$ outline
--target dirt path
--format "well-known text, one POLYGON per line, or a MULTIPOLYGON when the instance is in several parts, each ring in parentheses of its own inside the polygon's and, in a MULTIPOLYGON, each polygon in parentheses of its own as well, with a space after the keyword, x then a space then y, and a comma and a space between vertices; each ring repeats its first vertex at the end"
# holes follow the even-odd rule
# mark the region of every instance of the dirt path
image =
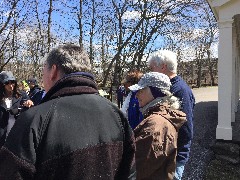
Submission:
POLYGON ((192 90, 194 94, 196 101, 196 103, 201 102, 217 101, 218 101, 218 87, 209 87, 205 88, 196 88, 192 90))
POLYGON ((210 147, 215 141, 216 137, 217 115, 218 87, 210 87, 206 88, 192 89, 195 96, 196 102, 194 113, 194 134, 193 141, 191 149, 190 159, 185 168, 184 177, 183 175, 183 180, 189 179, 190 180, 200 180, 204 179, 207 166, 213 157, 213 153, 210 147))

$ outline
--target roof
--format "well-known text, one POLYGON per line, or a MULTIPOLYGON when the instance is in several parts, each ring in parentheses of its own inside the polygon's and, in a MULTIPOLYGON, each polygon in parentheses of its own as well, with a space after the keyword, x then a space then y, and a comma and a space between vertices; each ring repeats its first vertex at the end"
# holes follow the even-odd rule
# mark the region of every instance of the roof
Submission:
POLYGON ((213 4, 213 1, 215 0, 207 0, 208 4, 212 11, 215 17, 216 21, 218 21, 219 17, 219 16, 218 12, 216 8, 213 4))

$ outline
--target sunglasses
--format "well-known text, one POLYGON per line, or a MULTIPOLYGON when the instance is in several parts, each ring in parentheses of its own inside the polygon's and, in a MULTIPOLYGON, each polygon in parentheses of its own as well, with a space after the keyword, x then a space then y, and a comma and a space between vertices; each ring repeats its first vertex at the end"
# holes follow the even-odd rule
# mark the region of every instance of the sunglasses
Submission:
POLYGON ((15 84, 15 81, 13 80, 11 80, 4 83, 6 85, 12 84, 15 84))

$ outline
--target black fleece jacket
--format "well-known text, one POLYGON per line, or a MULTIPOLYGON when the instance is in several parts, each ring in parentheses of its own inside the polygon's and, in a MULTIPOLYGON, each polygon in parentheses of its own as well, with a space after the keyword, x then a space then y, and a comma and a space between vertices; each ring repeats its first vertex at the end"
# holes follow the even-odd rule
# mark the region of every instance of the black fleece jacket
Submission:
POLYGON ((98 95, 97 87, 91 75, 84 73, 76 73, 64 77, 55 84, 47 93, 43 99, 41 104, 22 113, 9 135, 5 144, 0 151, 0 179, 84 179, 118 179, 122 180, 127 179, 135 179, 135 164, 134 160, 135 144, 132 131, 127 121, 118 108, 106 99, 98 95))

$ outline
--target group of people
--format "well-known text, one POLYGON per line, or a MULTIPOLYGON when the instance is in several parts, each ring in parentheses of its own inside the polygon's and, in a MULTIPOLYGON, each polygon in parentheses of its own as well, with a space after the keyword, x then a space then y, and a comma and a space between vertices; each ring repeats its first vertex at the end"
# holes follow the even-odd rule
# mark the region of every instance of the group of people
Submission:
MULTIPOLYGON (((172 154, 176 158, 176 162, 172 163, 172 167, 176 170, 170 169, 163 171, 169 175, 161 179, 181 179, 184 171, 184 168, 189 158, 191 145, 193 136, 193 112, 195 104, 195 98, 190 88, 187 84, 177 73, 177 58, 175 53, 167 50, 160 50, 153 54, 149 59, 148 63, 150 72, 143 75, 140 71, 132 71, 128 73, 122 83, 128 95, 123 103, 121 109, 127 118, 131 127, 134 131, 137 148, 136 152, 137 170, 139 177, 142 172, 147 179, 154 179, 155 170, 158 177, 160 173, 156 171, 156 161, 158 161, 159 169, 165 169, 160 166, 163 162, 170 164, 167 160, 170 159, 172 154), (160 132, 166 136, 164 128, 171 132, 168 125, 158 124, 164 122, 164 120, 156 120, 160 117, 148 118, 149 114, 159 114, 167 120, 175 127, 176 134, 170 136, 175 138, 174 139, 166 140, 165 144, 171 143, 173 149, 166 148, 161 138, 154 135, 160 132), (152 150, 154 156, 145 157, 148 162, 143 161, 148 168, 143 168, 138 160, 140 157, 141 161, 145 155, 149 155, 152 150), (170 110, 162 111, 164 108, 172 110, 174 109, 179 111, 174 113, 175 120, 180 119, 182 120, 174 123, 172 115, 169 115, 170 110), (146 152, 139 153, 138 149, 142 150, 144 147, 146 152), (166 149, 168 151, 159 151, 159 147, 166 149), (163 153, 166 160, 166 161, 161 160, 163 153), (156 104, 162 108, 161 110, 155 107, 156 104), (141 133, 145 133, 149 134, 145 137, 141 133), (140 84, 141 88, 135 85, 136 83, 140 84), (163 116, 162 112, 166 113, 168 116, 163 116), (168 105, 167 108, 162 106, 163 104, 168 105), (180 122, 185 118, 187 122, 180 122), (140 137, 138 137, 138 130, 140 130, 140 137), (149 143, 148 149, 147 148, 147 143, 149 143), (150 142, 146 140, 150 138, 150 142), (170 156, 169 159, 165 156, 170 156), (166 86, 167 83, 170 87, 166 86), (167 103, 165 102, 167 98, 167 103)), ((167 168, 166 163, 163 167, 167 168)))
POLYGON ((43 93, 44 91, 38 86, 37 81, 34 77, 28 80, 28 83, 24 80, 19 83, 17 83, 17 81, 15 77, 11 71, 4 71, 0 73, 0 145, 1 147, 4 143, 8 135, 20 113, 35 105, 36 105, 41 102, 41 97, 40 97, 43 93))
MULTIPOLYGON (((185 165, 189 159, 190 151, 193 135, 193 112, 195 104, 195 99, 191 89, 187 84, 177 73, 177 58, 175 53, 167 50, 161 50, 154 53, 149 59, 148 64, 151 72, 139 77, 140 72, 138 71, 129 72, 125 78, 126 80, 122 82, 126 90, 131 90, 130 94, 135 94, 131 99, 127 98, 123 103, 122 111, 128 114, 128 120, 134 131, 137 147, 139 142, 140 144, 146 139, 141 136, 138 141, 137 130, 140 129, 144 132, 146 131, 153 136, 146 136, 153 143, 148 146, 154 153, 153 158, 146 158, 149 162, 144 165, 151 167, 149 173, 153 173, 156 169, 155 162, 159 161, 158 165, 164 162, 168 162, 167 160, 171 158, 165 158, 170 154, 175 152, 170 149, 165 147, 161 138, 157 139, 155 135, 159 132, 168 137, 163 129, 169 129, 169 127, 161 124, 162 129, 158 129, 158 123, 162 123, 164 120, 154 122, 151 116, 150 120, 147 118, 149 114, 162 114, 163 106, 161 110, 151 111, 152 108, 158 104, 157 106, 164 104, 168 104, 171 111, 174 109, 176 110, 180 110, 180 112, 174 114, 174 118, 169 115, 163 118, 169 120, 175 128, 177 133, 170 137, 175 137, 172 144, 172 139, 165 142, 166 145, 170 142, 171 146, 176 143, 174 147, 176 151, 176 160, 173 164, 174 164, 175 171, 163 171, 170 176, 162 179, 181 179, 183 174, 185 165), (130 81, 135 78, 140 84, 144 81, 149 83, 148 88, 138 89, 140 88, 134 88, 130 85, 136 84, 136 82, 132 83, 130 81), (172 119, 186 119, 186 122, 177 121, 178 125, 172 119), (159 144, 162 149, 167 151, 158 152, 159 148, 159 144), (163 90, 166 84, 170 84, 169 88, 163 90), (161 160, 162 155, 166 160, 166 161, 161 160), (154 150, 156 142, 158 148, 154 150), (166 98, 167 98, 168 103, 164 103, 166 98), (146 127, 142 126, 143 122, 146 127), (132 122, 136 123, 132 126, 132 122), (149 133, 149 128, 152 131, 149 133), (160 81, 157 82, 158 77, 160 81), (133 77, 130 75, 135 74, 133 77), (135 103, 131 104, 131 101, 135 103), (176 104, 180 104, 177 107, 176 104), (174 106, 171 105, 173 102, 174 106), (186 118, 182 113, 184 113, 186 118), (153 165, 155 168, 152 168, 153 165), (149 78, 145 77, 149 76, 149 78)), ((136 155, 137 167, 137 172, 139 171, 146 174, 138 161, 138 157, 136 155)), ((138 155, 138 149, 146 148, 147 142, 141 144, 142 148, 137 148, 136 154, 138 155)), ((143 158, 147 153, 140 154, 139 157, 143 158)), ((165 110, 165 115, 168 114, 165 110)), ((159 170, 164 168, 160 167, 159 170)), ((165 168, 168 168, 165 164, 165 168)), ((153 178, 148 179, 154 179, 154 175, 153 178)))
MULTIPOLYGON (((53 49, 47 56, 43 69, 43 83, 46 94, 42 94, 40 102, 36 105, 32 101, 19 99, 19 103, 31 108, 18 114, 14 125, 1 146, 0 153, 0 179, 117 179, 121 180, 128 179, 181 179, 185 164, 188 160, 193 132, 193 112, 195 101, 191 90, 188 86, 177 74, 177 60, 175 54, 169 51, 160 51, 149 59, 150 72, 144 74, 138 71, 129 72, 122 82, 125 88, 129 92, 124 102, 118 107, 107 99, 99 95, 97 85, 91 70, 91 64, 87 54, 82 47, 71 44, 66 44, 53 49)), ((7 85, 16 82, 15 78, 2 78, 3 71, 0 75, 2 100, 5 105, 4 109, 8 112, 7 119, 11 114, 9 108, 6 108, 6 99, 13 96, 7 96, 7 85)), ((1 133, 7 123, 2 127, 2 117, 6 115, 0 110, 1 122, 1 133)), ((9 85, 13 90, 16 86, 9 85)))

